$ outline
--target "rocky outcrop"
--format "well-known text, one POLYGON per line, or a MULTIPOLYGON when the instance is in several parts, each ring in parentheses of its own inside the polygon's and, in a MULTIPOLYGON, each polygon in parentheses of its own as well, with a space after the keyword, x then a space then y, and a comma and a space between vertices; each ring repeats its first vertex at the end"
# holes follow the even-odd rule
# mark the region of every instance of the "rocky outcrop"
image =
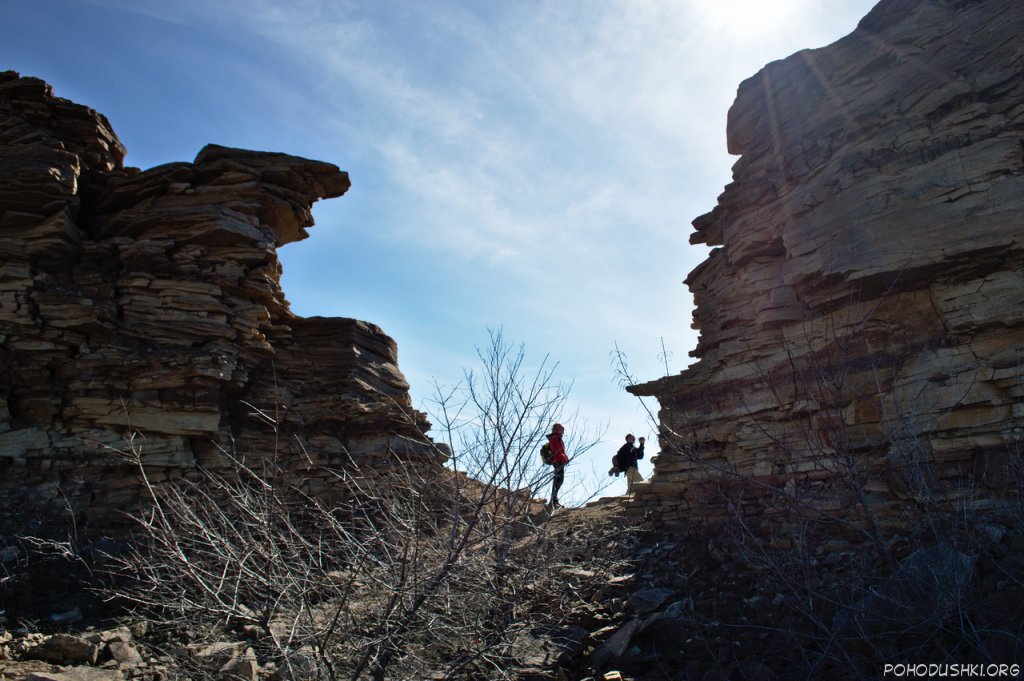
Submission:
POLYGON ((653 479, 637 496, 662 521, 692 523, 726 517, 754 519, 784 509, 838 521, 871 520, 880 528, 899 525, 904 514, 954 503, 967 510, 996 508, 1021 490, 1024 434, 1024 53, 1020 46, 1024 6, 1012 0, 883 0, 850 35, 823 49, 803 51, 769 65, 742 84, 728 119, 728 151, 741 155, 715 210, 695 220, 691 241, 716 247, 686 280, 696 299, 697 363, 679 374, 630 388, 633 393, 658 397, 663 431, 653 479))
POLYGON ((129 509, 141 493, 135 468, 122 455, 133 448, 156 482, 228 464, 227 454, 275 463, 303 490, 322 494, 330 486, 317 464, 328 462, 382 472, 399 456, 405 465, 437 466, 437 456, 421 442, 426 418, 411 408, 407 383, 396 365, 396 343, 374 325, 350 319, 302 318, 293 315, 279 284, 281 269, 275 249, 306 237, 312 202, 345 193, 349 178, 334 165, 285 155, 206 146, 191 163, 172 163, 140 172, 123 166, 124 149, 103 115, 55 96, 45 82, 10 72, 0 74, 0 374, 0 511, 8 526, 27 527, 19 499, 71 507, 87 522, 114 509, 129 509))

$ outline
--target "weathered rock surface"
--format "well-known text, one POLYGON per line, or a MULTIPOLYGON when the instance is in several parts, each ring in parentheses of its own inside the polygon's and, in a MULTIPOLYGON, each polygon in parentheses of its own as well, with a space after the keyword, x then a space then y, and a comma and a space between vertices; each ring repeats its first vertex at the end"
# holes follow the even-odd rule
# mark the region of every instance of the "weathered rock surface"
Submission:
POLYGON ((141 668, 152 666, 151 672, 157 672, 158 660, 144 660, 127 628, 107 630, 78 635, 62 633, 49 636, 37 633, 23 634, 16 638, 8 632, 0 633, 0 679, 34 679, 38 681, 106 681, 130 678, 161 678, 153 674, 146 675, 141 668))
POLYGON ((405 465, 436 466, 438 457, 419 441, 426 418, 411 408, 406 381, 397 367, 395 342, 374 325, 350 319, 296 317, 279 286, 281 269, 275 249, 307 236, 313 201, 344 194, 349 178, 334 165, 285 155, 208 146, 190 163, 173 163, 142 171, 123 167, 124 149, 103 115, 55 96, 44 81, 0 72, 0 382, 0 515, 7 529, 26 529, 41 504, 73 508, 87 528, 124 520, 112 511, 131 508, 141 493, 136 471, 121 454, 133 447, 155 483, 189 474, 197 468, 229 465, 224 453, 275 462, 295 485, 316 495, 328 492, 329 482, 317 465, 328 461, 372 468, 379 477, 399 453, 405 465))
POLYGON ((874 517, 883 525, 896 525, 909 508, 957 500, 967 509, 994 508, 1024 480, 1015 464, 1024 448, 1024 55, 1021 45, 1024 5, 1014 1, 883 0, 850 35, 823 49, 806 50, 769 65, 741 85, 728 119, 728 151, 741 156, 715 210, 695 220, 691 241, 717 247, 685 280, 697 299, 693 325, 701 330, 696 363, 680 374, 630 388, 633 393, 658 397, 663 431, 653 479, 638 492, 638 503, 669 523, 728 517, 755 518, 776 507, 811 509, 841 518, 874 517))

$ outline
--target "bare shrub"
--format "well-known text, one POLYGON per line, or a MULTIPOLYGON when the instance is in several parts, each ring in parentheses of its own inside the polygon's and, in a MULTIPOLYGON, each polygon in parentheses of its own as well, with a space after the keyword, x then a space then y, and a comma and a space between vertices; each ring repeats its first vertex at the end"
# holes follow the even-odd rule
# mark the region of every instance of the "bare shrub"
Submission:
MULTIPOLYGON (((536 627, 566 624, 583 593, 565 589, 564 571, 585 566, 598 582, 612 567, 594 551, 585 551, 549 531, 548 511, 534 499, 551 478, 537 455, 543 435, 554 420, 563 419, 568 387, 554 382, 554 368, 546 359, 536 371, 526 370, 524 350, 512 348, 498 332, 492 332, 490 345, 479 352, 482 367, 454 389, 438 388, 433 411, 442 445, 424 437, 421 444, 451 455, 448 467, 404 466, 401 443, 390 448, 387 483, 381 486, 377 470, 361 469, 352 459, 326 471, 333 478, 331 501, 301 493, 299 482, 281 470, 275 456, 257 457, 221 452, 232 465, 225 471, 202 470, 197 478, 154 484, 136 447, 125 450, 141 474, 152 504, 135 516, 140 532, 138 547, 122 568, 132 581, 126 597, 149 619, 190 636, 194 644, 177 659, 192 679, 217 675, 198 652, 224 637, 246 635, 265 671, 276 667, 275 678, 317 679, 514 678, 523 635, 534 635, 536 627)), ((569 448, 575 457, 594 444, 578 435, 569 448)))

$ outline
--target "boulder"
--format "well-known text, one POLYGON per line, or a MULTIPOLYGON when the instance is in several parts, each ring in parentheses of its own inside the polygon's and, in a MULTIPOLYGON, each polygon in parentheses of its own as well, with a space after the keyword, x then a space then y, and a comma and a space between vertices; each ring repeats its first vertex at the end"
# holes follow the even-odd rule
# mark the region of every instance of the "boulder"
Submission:
POLYGON ((22 654, 22 659, 39 660, 61 665, 96 664, 99 652, 99 646, 82 638, 67 634, 58 634, 44 638, 42 641, 25 649, 22 654))

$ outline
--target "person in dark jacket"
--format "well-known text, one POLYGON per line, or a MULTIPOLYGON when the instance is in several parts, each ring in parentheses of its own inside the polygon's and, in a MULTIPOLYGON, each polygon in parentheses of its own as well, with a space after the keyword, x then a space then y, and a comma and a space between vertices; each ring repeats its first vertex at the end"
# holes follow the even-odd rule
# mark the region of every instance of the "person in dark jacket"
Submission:
POLYGON ((564 481, 564 469, 569 460, 563 441, 564 427, 560 424, 556 423, 552 428, 552 432, 547 436, 552 455, 553 477, 551 498, 549 504, 550 508, 559 508, 561 505, 558 500, 558 492, 564 481))
POLYGON ((638 460, 643 459, 644 453, 645 437, 639 437, 639 447, 634 445, 635 437, 631 434, 627 434, 625 438, 625 443, 618 451, 616 455, 616 466, 619 470, 624 472, 627 480, 627 494, 631 494, 636 484, 643 481, 643 477, 638 470, 638 460))

